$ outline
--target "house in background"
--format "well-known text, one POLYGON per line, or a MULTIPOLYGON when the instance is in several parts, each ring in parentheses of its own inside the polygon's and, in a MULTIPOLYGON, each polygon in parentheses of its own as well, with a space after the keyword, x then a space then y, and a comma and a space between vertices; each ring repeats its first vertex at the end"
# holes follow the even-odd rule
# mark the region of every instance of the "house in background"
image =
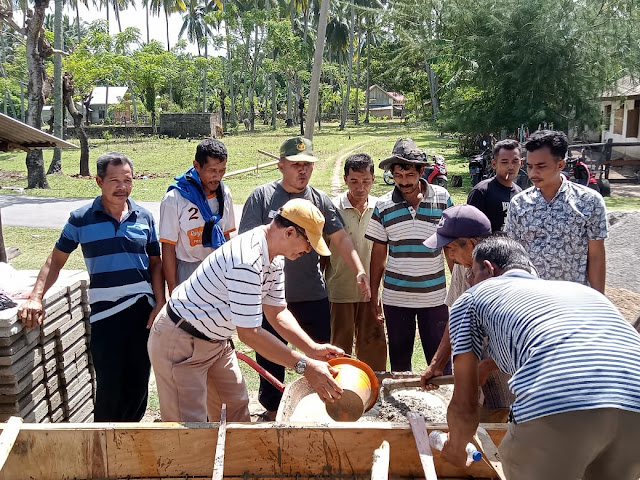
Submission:
MULTIPOLYGON (((109 107, 121 104, 128 90, 127 86, 100 86, 94 88, 91 95, 92 97, 89 106, 89 112, 90 123, 95 124, 104 123, 106 116, 109 107)), ((128 108, 114 110, 114 117, 113 121, 116 123, 131 123, 131 109, 128 108)))
POLYGON ((369 111, 371 116, 378 117, 385 117, 391 119, 395 117, 404 117, 405 97, 397 92, 388 92, 375 84, 370 86, 368 91, 369 97, 369 111))
MULTIPOLYGON (((603 94, 601 101, 603 121, 601 139, 603 143, 611 138, 615 142, 640 142, 640 81, 635 81, 630 77, 624 77, 617 82, 615 86, 603 94)), ((635 147, 615 147, 614 151, 640 159, 640 146, 635 147)))

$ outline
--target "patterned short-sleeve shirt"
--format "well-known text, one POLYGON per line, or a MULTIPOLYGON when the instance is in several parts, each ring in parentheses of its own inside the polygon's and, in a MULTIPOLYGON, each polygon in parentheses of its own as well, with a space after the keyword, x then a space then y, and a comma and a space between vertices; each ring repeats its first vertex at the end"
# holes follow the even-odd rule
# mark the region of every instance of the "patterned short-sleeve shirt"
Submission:
POLYGON ((571 281, 588 285, 587 266, 588 240, 607 239, 606 207, 601 195, 589 188, 563 179, 562 185, 552 200, 547 202, 538 188, 532 187, 520 193, 512 199, 505 224, 505 231, 513 238, 521 243, 528 253, 541 278, 546 279, 571 281))

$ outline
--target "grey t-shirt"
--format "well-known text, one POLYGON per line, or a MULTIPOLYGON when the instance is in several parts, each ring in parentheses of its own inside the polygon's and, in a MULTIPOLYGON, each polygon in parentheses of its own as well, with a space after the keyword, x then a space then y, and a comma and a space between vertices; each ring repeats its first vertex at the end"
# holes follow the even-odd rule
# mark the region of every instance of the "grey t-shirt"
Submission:
MULTIPOLYGON (((241 234, 257 226, 269 224, 279 209, 289 200, 295 198, 303 198, 309 200, 321 211, 325 218, 324 234, 330 235, 344 228, 343 220, 330 199, 325 193, 310 186, 300 193, 288 193, 283 189, 279 180, 259 186, 251 193, 244 206, 238 232, 241 234)), ((326 285, 319 264, 319 255, 312 249, 312 251, 293 261, 285 259, 285 294, 287 302, 296 302, 317 300, 327 297, 326 285)))

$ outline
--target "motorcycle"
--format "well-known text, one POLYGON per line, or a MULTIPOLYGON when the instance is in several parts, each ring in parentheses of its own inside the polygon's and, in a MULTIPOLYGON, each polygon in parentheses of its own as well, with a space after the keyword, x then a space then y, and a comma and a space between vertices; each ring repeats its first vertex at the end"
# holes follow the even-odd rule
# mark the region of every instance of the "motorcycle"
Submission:
MULTIPOLYGON (((432 156, 433 160, 433 165, 429 164, 428 163, 422 176, 429 183, 447 188, 448 186, 448 181, 446 163, 444 156, 440 155, 432 156)), ((384 182, 388 185, 394 185, 393 175, 390 170, 385 170, 383 177, 384 182)))
POLYGON ((571 156, 567 158, 566 165, 562 173, 568 180, 588 187, 600 193, 601 193, 600 185, 596 177, 595 173, 591 172, 588 166, 582 157, 573 158, 571 156))
MULTIPOLYGON (((481 181, 490 177, 492 173, 491 162, 491 157, 492 153, 490 148, 486 148, 483 152, 472 157, 469 163, 469 171, 471 178, 471 184, 474 186, 481 181)), ((486 145, 486 140, 482 143, 486 145)))

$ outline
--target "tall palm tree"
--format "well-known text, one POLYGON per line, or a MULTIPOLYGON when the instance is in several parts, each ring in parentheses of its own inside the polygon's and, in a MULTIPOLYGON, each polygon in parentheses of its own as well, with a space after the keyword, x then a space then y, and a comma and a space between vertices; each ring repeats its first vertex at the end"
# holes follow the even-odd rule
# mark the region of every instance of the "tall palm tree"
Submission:
POLYGON ((70 5, 72 6, 75 11, 76 15, 77 38, 77 43, 80 43, 82 36, 81 25, 79 13, 79 3, 83 3, 88 8, 88 0, 69 0, 70 5))
POLYGON ((182 16, 183 21, 181 29, 179 33, 179 38, 182 38, 185 33, 189 42, 196 44, 198 51, 198 56, 201 56, 201 47, 205 45, 207 37, 213 35, 212 31, 205 20, 205 16, 209 7, 216 4, 213 2, 206 4, 202 4, 197 0, 189 0, 189 4, 187 10, 182 16))
POLYGON ((350 17, 349 28, 348 51, 348 71, 346 91, 341 119, 340 128, 341 130, 345 128, 349 107, 350 95, 350 91, 352 79, 354 48, 354 39, 355 17, 354 0, 350 0, 350 17))
POLYGON ((322 70, 322 61, 329 9, 329 0, 323 0, 321 5, 317 31, 317 35, 314 56, 314 60, 311 79, 309 98, 309 103, 306 122, 306 128, 305 137, 311 140, 313 139, 315 119, 317 109, 321 70, 322 70))
POLYGON ((169 22, 169 15, 173 13, 182 12, 186 11, 187 8, 184 0, 149 0, 150 2, 149 6, 151 13, 158 16, 164 11, 166 24, 167 51, 170 51, 169 22))

